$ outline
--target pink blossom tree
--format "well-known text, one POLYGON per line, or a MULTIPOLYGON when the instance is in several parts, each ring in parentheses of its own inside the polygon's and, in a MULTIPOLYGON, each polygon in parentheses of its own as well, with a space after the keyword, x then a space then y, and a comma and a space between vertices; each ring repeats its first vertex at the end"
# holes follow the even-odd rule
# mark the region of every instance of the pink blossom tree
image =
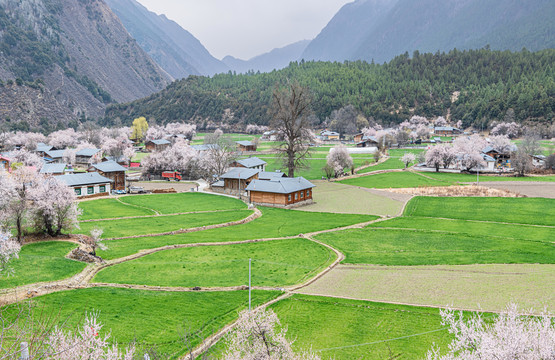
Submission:
POLYGON ((345 168, 353 168, 353 160, 347 148, 343 145, 339 145, 332 148, 326 157, 327 161, 327 165, 334 170, 334 173, 336 178, 343 173, 345 168))
POLYGON ((12 149, 17 146, 21 146, 29 151, 34 151, 38 143, 46 141, 46 137, 43 134, 34 132, 24 132, 20 131, 11 134, 6 140, 7 147, 12 149))
POLYGON ((456 153, 454 148, 453 147, 446 144, 442 144, 438 146, 441 150, 440 157, 441 155, 442 160, 442 164, 445 169, 449 168, 451 165, 456 163, 457 157, 457 153, 456 153))
POLYGON ((107 138, 104 142, 102 148, 103 151, 106 156, 111 156, 117 159, 123 158, 127 164, 135 156, 135 152, 132 145, 125 136, 119 136, 116 138, 107 138))
POLYGON ((267 126, 252 124, 250 124, 246 126, 246 133, 251 134, 261 134, 269 130, 269 127, 267 126))
POLYGON ((457 313, 453 310, 440 310, 442 325, 446 325, 454 338, 448 348, 447 354, 441 356, 439 348, 435 347, 427 355, 427 360, 471 360, 494 359, 529 360, 555 360, 555 319, 551 314, 545 313, 537 317, 519 315, 517 305, 509 305, 506 311, 495 317, 493 322, 486 320, 483 314, 478 313, 470 318, 465 317, 461 311, 457 313))
POLYGON ((38 178, 38 174, 34 171, 28 168, 23 167, 18 169, 9 175, 4 172, 0 172, 0 220, 6 228, 13 226, 16 230, 18 243, 21 243, 24 230, 30 210, 30 196, 29 191, 37 182, 38 178))
POLYGON ((21 249, 20 244, 12 238, 10 234, 2 229, 0 229, 0 277, 5 274, 13 270, 8 266, 10 261, 19 257, 19 253, 21 249))
POLYGON ((177 142, 172 146, 164 150, 164 151, 152 153, 143 159, 141 163, 143 170, 143 174, 151 174, 158 175, 165 171, 171 171, 175 170, 180 171, 183 175, 187 174, 192 175, 196 167, 196 160, 198 153, 190 146, 181 142, 177 142))
POLYGON ((494 136, 490 136, 490 145, 495 149, 503 154, 507 154, 511 152, 514 146, 507 135, 498 135, 494 136))
POLYGON ((501 122, 494 126, 490 133, 492 135, 505 135, 510 138, 515 138, 519 136, 521 132, 522 131, 521 126, 514 122, 501 122))
POLYGON ((61 149, 68 147, 75 147, 79 140, 79 135, 73 128, 69 128, 65 130, 61 130, 51 133, 48 137, 48 143, 52 146, 61 149))
POLYGON ((439 146, 434 146, 426 152, 426 164, 428 167, 432 167, 436 169, 436 172, 439 172, 440 167, 443 165, 442 150, 439 146))
POLYGON ((44 163, 41 157, 36 154, 25 149, 20 149, 22 150, 17 150, 12 152, 11 156, 14 163, 20 163, 24 166, 34 168, 35 171, 39 171, 42 167, 44 163))
POLYGON ((91 254, 96 257, 96 249, 98 248, 104 251, 108 249, 106 245, 103 242, 102 236, 103 232, 103 230, 97 227, 94 228, 90 230, 90 237, 86 240, 86 244, 89 245, 92 251, 91 254))
POLYGON ((405 166, 405 169, 413 162, 416 160, 416 155, 412 153, 405 153, 401 158, 401 163, 402 161, 405 166))
POLYGON ((461 161, 461 166, 463 170, 469 171, 474 168, 481 166, 485 166, 485 162, 481 154, 482 150, 486 147, 487 143, 483 138, 478 135, 473 135, 468 137, 459 137, 454 141, 453 146, 455 150, 461 161))
POLYGON ((178 123, 170 123, 165 126, 165 130, 166 134, 173 135, 183 135, 186 139, 191 140, 195 137, 196 133, 196 125, 194 124, 178 123))
POLYGON ((34 186, 29 189, 29 197, 32 202, 32 211, 34 223, 37 229, 42 229, 51 236, 59 236, 64 230, 70 231, 78 227, 78 217, 80 212, 75 202, 76 196, 73 190, 55 177, 39 177, 34 186))
POLYGON ((430 136, 430 130, 428 127, 428 126, 420 124, 420 125, 417 126, 415 130, 418 139, 428 139, 430 136))
POLYGON ((161 139, 164 139, 168 134, 165 128, 161 126, 150 126, 147 131, 146 134, 145 141, 149 141, 161 139))
POLYGON ((260 311, 245 311, 241 312, 235 330, 229 338, 229 345, 224 356, 224 360, 275 360, 279 359, 296 360, 320 360, 319 356, 310 352, 294 352, 292 348, 292 343, 286 338, 287 328, 280 325, 279 319, 272 310, 262 310, 260 311), (280 328, 279 332, 276 328, 280 328))
POLYGON ((443 117, 441 116, 435 119, 434 124, 436 127, 444 127, 448 125, 448 123, 446 119, 443 117))

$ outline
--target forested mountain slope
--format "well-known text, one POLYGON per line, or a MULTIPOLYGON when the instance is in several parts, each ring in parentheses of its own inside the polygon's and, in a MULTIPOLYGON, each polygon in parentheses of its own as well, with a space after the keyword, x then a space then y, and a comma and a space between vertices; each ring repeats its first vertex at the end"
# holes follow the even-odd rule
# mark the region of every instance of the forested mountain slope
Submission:
POLYGON ((106 0, 107 3, 121 20, 127 30, 138 43, 159 65, 176 79, 184 78, 190 75, 212 75, 230 70, 225 64, 212 56, 204 46, 189 32, 173 21, 168 19, 165 15, 158 15, 150 11, 135 0, 106 0))
POLYGON ((41 122, 50 126, 64 126, 80 117, 102 117, 106 103, 130 101, 145 96, 162 89, 170 83, 171 77, 160 68, 136 43, 129 35, 119 20, 102 0, 0 0, 0 78, 4 86, 0 87, 2 102, 0 124, 9 121, 14 128, 37 127, 41 122))
POLYGON ((216 75, 212 78, 195 77, 175 82, 161 92, 135 102, 110 106, 107 110, 105 122, 108 124, 118 119, 127 124, 135 117, 144 116, 155 119, 160 123, 178 120, 190 120, 201 126, 208 121, 219 122, 224 119, 232 125, 243 126, 247 123, 267 124, 269 120, 268 110, 274 86, 293 79, 310 88, 314 96, 314 111, 322 121, 334 110, 352 104, 365 115, 381 121, 386 124, 400 122, 414 114, 432 117, 441 115, 464 121, 467 126, 473 124, 481 126, 504 117, 508 109, 514 109, 517 121, 553 121, 555 106, 555 50, 546 50, 533 53, 526 51, 513 53, 508 51, 503 52, 484 49, 431 54, 417 54, 412 58, 407 54, 397 57, 387 64, 380 65, 360 61, 347 63, 309 62, 294 63, 282 70, 270 73, 237 75, 229 74, 216 75))

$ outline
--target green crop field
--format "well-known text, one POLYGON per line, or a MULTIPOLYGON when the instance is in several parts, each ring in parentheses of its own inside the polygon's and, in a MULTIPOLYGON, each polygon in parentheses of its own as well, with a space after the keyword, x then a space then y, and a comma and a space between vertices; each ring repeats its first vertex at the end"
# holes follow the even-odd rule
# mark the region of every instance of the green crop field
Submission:
POLYGON ((95 200, 90 200, 79 202, 79 208, 82 210, 82 214, 79 218, 83 220, 113 218, 154 215, 154 211, 148 209, 131 206, 123 203, 115 199, 97 199, 95 200))
POLYGON ((82 271, 85 267, 84 263, 64 258, 70 251, 77 246, 76 244, 51 241, 53 242, 43 242, 30 244, 23 246, 18 259, 13 260, 10 265, 13 269, 13 273, 8 276, 0 276, 0 288, 10 288, 40 282, 59 280, 70 277, 82 271))
POLYGON ((390 188, 408 188, 424 186, 446 186, 451 185, 451 183, 427 178, 416 173, 407 171, 403 172, 397 172, 383 173, 338 181, 343 184, 369 188, 383 189, 390 188))
MULTIPOLYGON (((314 154, 313 157, 307 160, 308 169, 302 169, 294 174, 297 176, 302 176, 309 180, 316 179, 320 179, 325 176, 325 172, 322 170, 326 165, 327 161, 325 157, 327 153, 325 154, 314 154)), ((274 156, 272 157, 264 155, 257 156, 268 163, 266 169, 268 171, 282 170, 283 172, 287 172, 287 169, 282 166, 280 158, 274 156)), ((354 158, 354 166, 357 167, 362 166, 366 162, 371 162, 372 160, 361 158, 354 158)), ((345 171, 350 171, 350 169, 345 169, 345 171)))
POLYGON ((315 275, 335 259, 335 254, 328 249, 309 240, 296 238, 287 240, 224 246, 186 248, 163 251, 105 269, 98 274, 93 281, 97 282, 165 286, 193 287, 197 286, 206 287, 240 286, 248 284, 248 262, 252 258, 252 286, 271 286, 275 287, 298 284, 315 275))
POLYGON ((227 228, 221 228, 185 234, 173 235, 135 239, 127 239, 107 241, 108 251, 99 251, 100 256, 106 259, 114 259, 135 253, 141 250, 176 244, 200 243, 209 242, 223 242, 280 237, 295 236, 301 233, 305 233, 336 228, 369 221, 379 218, 375 216, 347 214, 320 213, 304 212, 270 208, 260 208, 263 216, 251 222, 227 228))
POLYGON ((122 202, 139 207, 151 209, 163 214, 170 214, 190 212, 207 211, 225 210, 246 209, 246 205, 238 199, 209 194, 199 193, 180 193, 176 194, 157 194, 137 196, 127 196, 120 198, 122 202))
POLYGON ((511 223, 541 225, 555 226, 555 199, 533 198, 482 198, 470 197, 448 198, 422 197, 417 197, 409 202, 405 210, 405 216, 433 217, 457 219, 502 222, 511 223))
POLYGON ((90 230, 94 228, 101 228, 104 232, 102 238, 124 237, 128 236, 154 234, 180 230, 184 229, 224 223, 244 219, 253 213, 249 210, 230 210, 230 211, 202 213, 195 213, 179 215, 157 216, 143 218, 125 219, 109 220, 81 223, 80 228, 76 233, 89 234, 90 230))
POLYGON ((532 263, 551 264, 555 263, 555 248, 550 242, 545 242, 509 239, 497 237, 473 236, 466 234, 420 230, 367 228, 360 230, 348 230, 337 233, 319 235, 317 239, 343 252, 346 256, 345 263, 358 264, 372 264, 394 266, 419 265, 449 265, 509 263, 532 263))
POLYGON ((411 360, 423 359, 433 343, 445 348, 451 340, 449 333, 442 325, 438 309, 415 307, 303 295, 294 295, 275 304, 271 307, 277 314, 282 324, 288 326, 288 337, 296 340, 293 346, 297 349, 312 349, 324 359, 363 359, 374 360, 389 359, 392 354, 395 359, 411 360))
MULTIPOLYGON (((192 338, 192 346, 198 345, 201 338, 209 336, 236 318, 239 311, 245 309, 248 304, 248 291, 198 293, 190 292, 164 292, 109 288, 90 288, 59 292, 33 299, 34 307, 43 314, 52 316, 59 324, 64 324, 69 329, 74 330, 75 325, 81 322, 86 314, 94 311, 99 313, 98 318, 104 326, 102 332, 111 332, 112 337, 123 347, 135 341, 141 346, 154 349, 163 354, 162 358, 174 359, 185 353, 184 342, 181 336, 188 333, 197 335, 192 338)), ((261 304, 277 296, 280 292, 272 291, 253 291, 253 304, 261 304)))
POLYGON ((477 176, 472 174, 448 173, 434 172, 426 172, 421 174, 423 174, 429 177, 439 180, 453 183, 457 182, 464 183, 475 183, 477 179, 481 182, 517 181, 519 182, 523 181, 542 182, 555 182, 555 176, 529 176, 525 177, 507 176, 496 176, 486 175, 488 176, 481 175, 477 176))

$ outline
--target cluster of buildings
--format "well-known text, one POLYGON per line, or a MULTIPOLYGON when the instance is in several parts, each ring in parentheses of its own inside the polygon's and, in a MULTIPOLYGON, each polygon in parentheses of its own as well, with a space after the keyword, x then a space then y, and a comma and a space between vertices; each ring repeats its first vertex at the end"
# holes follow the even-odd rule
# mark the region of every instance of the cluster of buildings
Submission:
MULTIPOLYGON (((145 143, 145 147, 146 151, 151 152, 156 152, 163 151, 168 148, 171 144, 170 140, 164 139, 160 139, 156 140, 150 140, 145 143)), ((257 144, 253 142, 249 141, 235 141, 237 151, 242 152, 255 152, 257 149, 257 144)), ((202 145, 192 145, 193 148, 198 151, 204 151, 210 149, 211 147, 218 146, 217 144, 204 144, 202 145)))

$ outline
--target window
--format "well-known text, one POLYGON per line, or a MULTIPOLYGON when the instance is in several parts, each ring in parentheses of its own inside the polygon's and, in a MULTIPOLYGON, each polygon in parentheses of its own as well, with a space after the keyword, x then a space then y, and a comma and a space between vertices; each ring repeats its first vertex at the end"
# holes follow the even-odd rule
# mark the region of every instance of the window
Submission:
POLYGON ((301 191, 301 199, 305 198, 304 197, 304 193, 305 192, 301 191))
POLYGON ((295 200, 298 200, 298 193, 295 193, 295 200))
POLYGON ((288 197, 288 201, 291 202, 291 194, 289 194, 288 197))
POLYGON ((99 188, 99 191, 102 193, 106 192, 106 187, 105 185, 101 185, 99 188))
POLYGON ((306 197, 308 198, 310 195, 310 190, 306 190, 306 197))
POLYGON ((79 196, 81 195, 81 188, 75 188, 74 190, 76 195, 79 196))
POLYGON ((94 194, 94 188, 93 186, 89 186, 88 188, 87 186, 87 194, 89 195, 94 194))

